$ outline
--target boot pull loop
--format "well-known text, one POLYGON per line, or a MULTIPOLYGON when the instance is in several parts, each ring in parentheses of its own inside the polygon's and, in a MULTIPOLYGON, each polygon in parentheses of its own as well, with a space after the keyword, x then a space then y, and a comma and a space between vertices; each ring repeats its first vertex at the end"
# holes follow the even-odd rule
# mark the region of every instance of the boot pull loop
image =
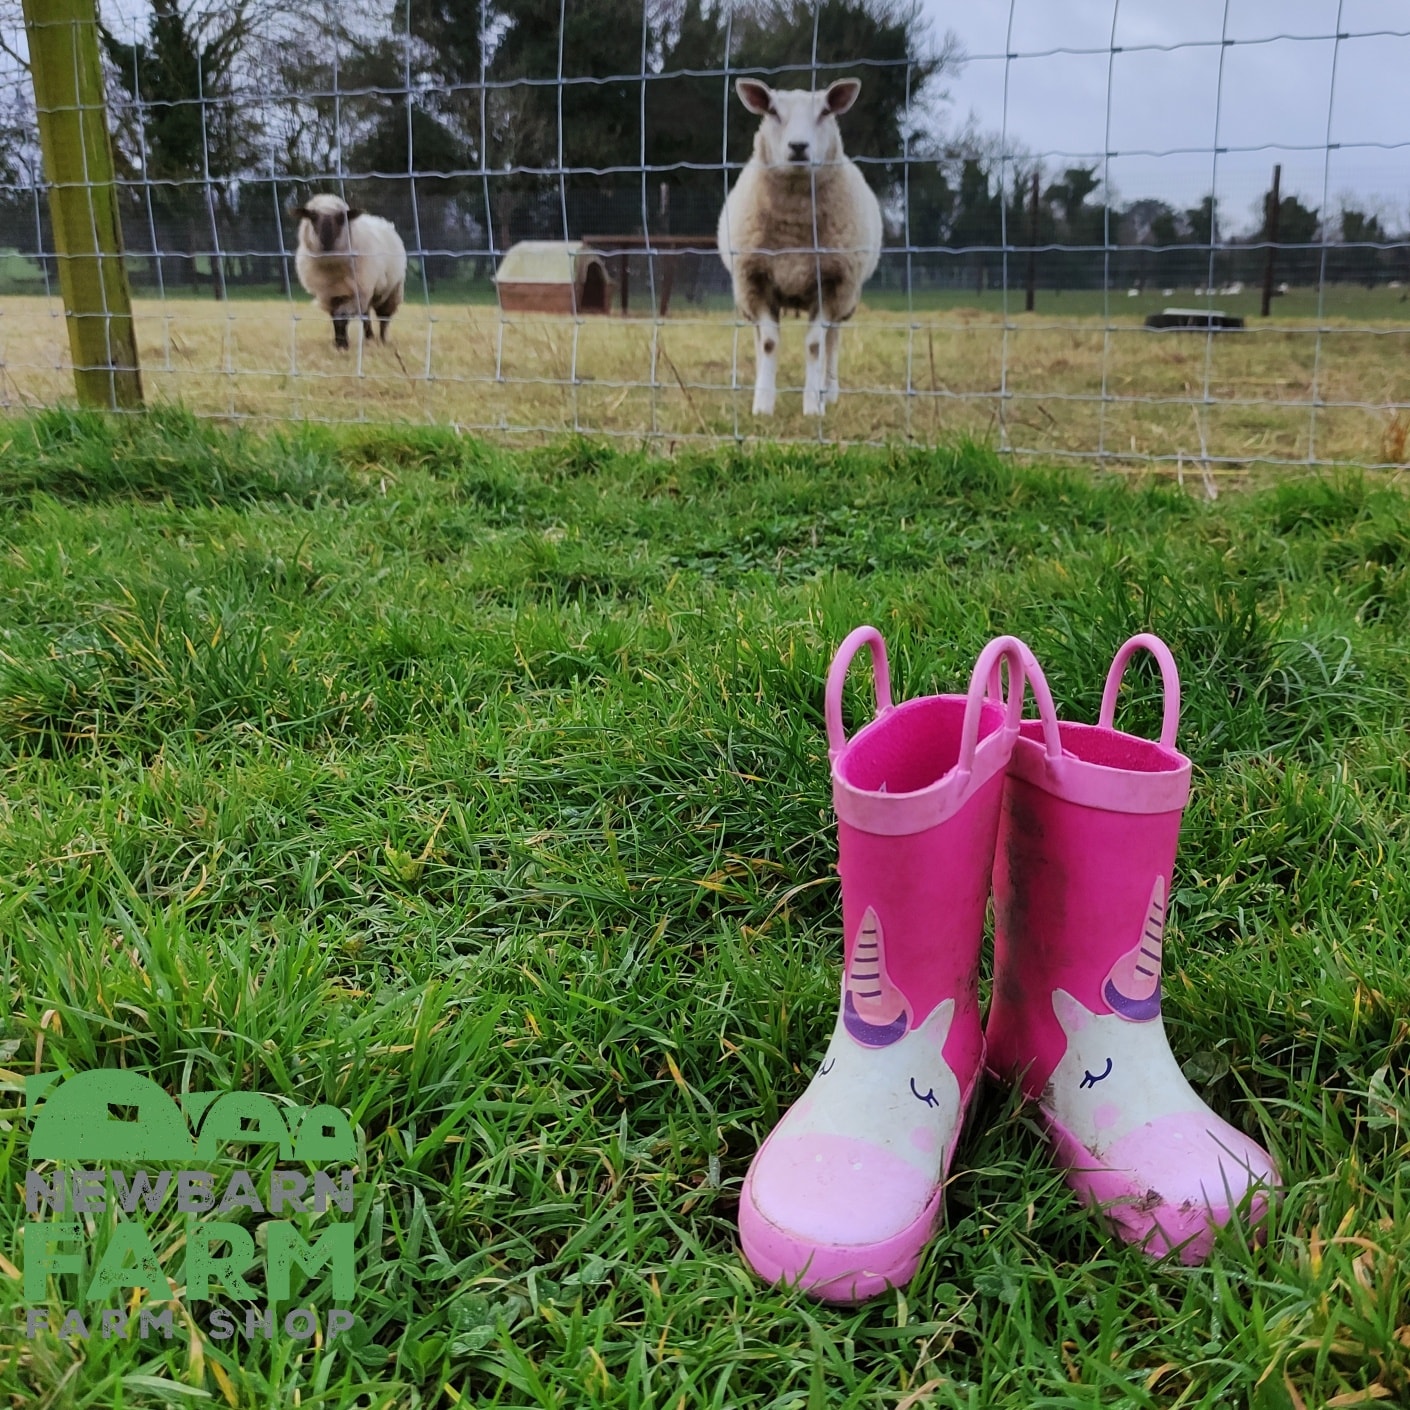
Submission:
POLYGON ((960 747, 956 770, 965 775, 971 774, 977 745, 981 707, 989 693, 1005 705, 1005 730, 1016 737, 1021 721, 1026 679, 1025 660, 1026 647, 1014 636, 1000 636, 990 641, 980 654, 971 674, 962 726, 960 747), (1007 697, 1000 695, 1000 663, 1007 663, 1009 676, 1007 697))
POLYGON ((1020 643, 1022 648, 1027 685, 1031 688, 1038 710, 1044 737, 1045 751, 1051 767, 1063 758, 1063 751, 1054 702, 1044 674, 1036 658, 1026 644, 1020 643))
POLYGON ((1114 717, 1117 698, 1127 664, 1138 649, 1146 649, 1155 657, 1160 669, 1164 688, 1164 707, 1162 727, 1159 742, 1163 748, 1174 750, 1180 711, 1180 686, 1177 668, 1171 652, 1162 640, 1152 634, 1142 633, 1130 638, 1117 652, 1106 680, 1098 721, 1100 727, 1114 730, 1114 717))
POLYGON ((883 637, 875 627, 864 625, 853 630, 844 640, 835 655, 828 672, 825 696, 825 714, 830 757, 835 758, 846 745, 847 739, 842 718, 842 696, 846 676, 854 656, 864 644, 870 648, 876 701, 876 715, 881 716, 892 708, 892 701, 888 660, 883 637))
MULTIPOLYGON (((1022 659, 1024 684, 1032 690, 1044 736, 1045 751, 1050 761, 1058 761, 1064 756, 1054 702, 1043 672, 1031 649, 1020 639, 1015 639, 1022 659)), ((999 670, 1001 657, 996 657, 990 670, 986 697, 1001 703, 1007 703, 1002 691, 999 670)))

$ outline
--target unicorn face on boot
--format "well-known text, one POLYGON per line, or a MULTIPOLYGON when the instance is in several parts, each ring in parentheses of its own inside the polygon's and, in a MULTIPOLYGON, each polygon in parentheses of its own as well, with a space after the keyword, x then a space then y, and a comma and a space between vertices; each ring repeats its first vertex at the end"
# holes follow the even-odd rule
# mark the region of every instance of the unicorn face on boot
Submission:
POLYGON ((944 1166, 953 1149, 961 1125, 962 1097, 959 1083, 943 1053, 955 1015, 955 1000, 944 999, 916 1026, 908 1001, 887 974, 884 933, 874 910, 865 911, 843 984, 842 1001, 829 1046, 809 1087, 776 1127, 750 1174, 745 1195, 758 1217, 821 1249, 876 1245, 934 1217, 944 1166))
POLYGON ((930 1173, 959 1124, 961 1097, 959 1084, 942 1055, 954 1013, 954 1000, 946 1000, 917 1028, 903 1033, 885 1047, 871 1048, 859 1043, 850 1031, 845 1014, 839 1019, 823 1060, 809 1088, 780 1124, 780 1136, 841 1135, 870 1143, 930 1173))
POLYGON ((808 1132, 843 1134, 868 1141, 928 1170, 958 1124, 961 1098, 959 1083, 942 1055, 956 1009, 952 999, 939 1003, 922 1024, 914 1027, 911 1006, 887 970, 884 931, 874 908, 865 909, 843 980, 842 1005, 826 1055, 807 1093, 787 1115, 782 1126, 793 1137, 808 1132))
MULTIPOLYGON (((1053 991, 1051 1003, 1066 1040, 1065 1052, 1047 1082, 1041 1101, 1075 1185, 1154 1254, 1180 1248, 1183 1261, 1195 1262, 1209 1251, 1215 1225, 1224 1223, 1251 1190, 1277 1184, 1277 1171, 1266 1151, 1210 1110, 1191 1087, 1170 1050, 1159 1011, 1159 987, 1165 913, 1165 881, 1157 877, 1140 940, 1114 964, 1101 990, 1111 1012, 1094 1013, 1061 987, 1053 991)), ((1255 1212, 1266 1206, 1266 1194, 1254 1194, 1255 1212)))
POLYGON ((1181 1110, 1198 1101, 1171 1053, 1160 1018, 1136 1023, 1111 1013, 1093 1013, 1062 988, 1053 992, 1052 1007, 1066 1038, 1066 1052, 1049 1079, 1041 1104, 1097 1154, 1132 1130, 1161 1114, 1181 1110))
POLYGON ((1113 965, 1101 988, 1110 1012, 1092 1012, 1065 990, 1055 989, 1051 1004, 1066 1038, 1065 1052, 1050 1079, 1044 1101, 1095 1154, 1151 1119, 1200 1104, 1172 1056, 1160 1017, 1160 983, 1166 910, 1166 884, 1163 876, 1156 876, 1139 939, 1113 965))

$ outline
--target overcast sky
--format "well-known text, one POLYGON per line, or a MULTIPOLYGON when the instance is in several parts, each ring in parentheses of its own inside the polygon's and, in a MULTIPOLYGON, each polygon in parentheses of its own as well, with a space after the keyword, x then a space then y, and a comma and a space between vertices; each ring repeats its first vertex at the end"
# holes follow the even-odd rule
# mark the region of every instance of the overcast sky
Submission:
MULTIPOLYGON (((970 57, 950 86, 947 126, 960 127, 972 116, 982 131, 996 134, 1006 126, 1010 141, 1040 156, 1053 176, 1069 165, 1096 165, 1122 203, 1150 195, 1187 208, 1215 188, 1225 235, 1255 226, 1274 162, 1283 163, 1283 189, 1316 208, 1355 204, 1384 213, 1392 230, 1405 230, 1410 216, 1410 0, 961 0, 920 0, 937 39, 952 28, 970 57)), ((100 0, 106 18, 146 16, 149 0, 100 0)))
POLYGON ((1097 163, 1111 149, 1110 182, 1122 202, 1149 195, 1190 207, 1214 186, 1230 231, 1249 226, 1276 162, 1283 163, 1283 190, 1321 208, 1324 182, 1334 211, 1349 195, 1368 206, 1384 208, 1402 229, 1410 198, 1410 39, 1382 31, 1410 32, 1408 0, 1224 0, 1013 0, 1011 41, 1009 0, 922 0, 938 35, 952 28, 972 57, 952 84, 952 123, 973 113, 984 130, 999 131, 1003 123, 1005 69, 1008 73, 1007 133, 1024 148, 1047 156, 1047 170, 1097 163), (1330 107, 1332 153, 1324 174, 1330 107), (1141 52, 1138 45, 1191 46, 1141 52), (1218 113, 1218 145, 1232 149, 1213 158, 1218 113), (1053 50, 1099 50, 1095 53, 1035 53, 1053 50), (1029 56, 1005 63, 1005 51, 1029 56), (1146 156, 1182 148, 1198 151, 1146 156))

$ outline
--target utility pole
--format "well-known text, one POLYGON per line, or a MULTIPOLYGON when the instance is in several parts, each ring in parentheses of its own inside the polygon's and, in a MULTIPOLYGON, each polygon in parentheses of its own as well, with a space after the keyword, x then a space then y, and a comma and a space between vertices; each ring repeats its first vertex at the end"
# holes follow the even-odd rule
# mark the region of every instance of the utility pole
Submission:
POLYGON ((1035 169, 1032 179, 1029 214, 1029 249, 1027 262, 1025 310, 1031 312, 1035 309, 1037 266, 1036 256, 1039 233, 1039 197, 1040 173, 1035 169))
POLYGON ((1261 317, 1269 318, 1274 287, 1275 261, 1280 209, 1280 188, 1281 164, 1276 164, 1273 170, 1272 187, 1267 199, 1265 226, 1266 245, 1261 310, 1261 317))

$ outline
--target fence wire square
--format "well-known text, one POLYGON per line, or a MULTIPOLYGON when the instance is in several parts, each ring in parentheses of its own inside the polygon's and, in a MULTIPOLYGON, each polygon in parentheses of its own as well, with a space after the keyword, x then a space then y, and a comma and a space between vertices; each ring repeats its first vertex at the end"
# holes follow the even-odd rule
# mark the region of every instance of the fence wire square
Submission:
POLYGON ((45 170, 28 67, 36 33, 60 23, 100 51, 126 270, 145 396, 232 421, 435 421, 499 437, 604 436, 666 448, 698 441, 884 443, 979 435, 1014 453, 1133 463, 1405 465, 1409 420, 1410 118, 1374 96, 1410 55, 1410 30, 1398 7, 1329 1, 1292 6, 1212 0, 1171 9, 1152 0, 1044 7, 1013 0, 965 15, 870 0, 699 4, 694 0, 482 0, 469 7, 433 0, 287 8, 262 0, 190 5, 173 26, 144 5, 103 0, 96 22, 36 4, 27 30, 16 6, 0 11, 0 406, 20 409, 69 401, 75 372, 54 227, 55 199, 70 187, 45 170), (748 159, 757 121, 734 96, 742 74, 788 89, 859 76, 864 96, 840 124, 847 151, 880 199, 886 229, 880 262, 842 336, 841 399, 820 417, 803 414, 803 329, 784 322, 776 414, 753 415, 754 331, 736 308, 714 236, 723 199, 748 159), (346 352, 298 284, 294 208, 320 190, 393 221, 409 253, 405 295, 386 346, 353 333, 346 352), (592 271, 566 293, 546 282, 510 285, 505 256, 526 241, 568 242, 592 271), (1170 307, 1233 315, 1242 329, 1153 331, 1145 319, 1170 307))

